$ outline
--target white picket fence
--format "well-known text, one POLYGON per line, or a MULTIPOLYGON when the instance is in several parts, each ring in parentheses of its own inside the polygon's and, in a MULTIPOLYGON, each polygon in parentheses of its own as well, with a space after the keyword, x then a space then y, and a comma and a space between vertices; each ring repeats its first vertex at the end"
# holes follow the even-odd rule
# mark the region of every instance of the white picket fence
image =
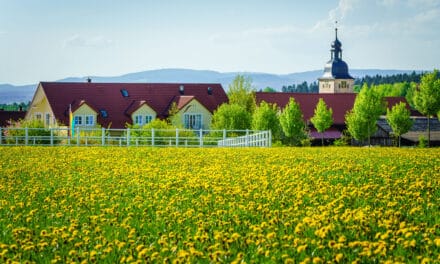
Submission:
POLYGON ((97 128, 77 127, 71 137, 68 128, 0 128, 0 145, 5 146, 109 146, 141 146, 164 147, 271 147, 271 131, 239 130, 210 130, 166 129, 113 129, 97 128))

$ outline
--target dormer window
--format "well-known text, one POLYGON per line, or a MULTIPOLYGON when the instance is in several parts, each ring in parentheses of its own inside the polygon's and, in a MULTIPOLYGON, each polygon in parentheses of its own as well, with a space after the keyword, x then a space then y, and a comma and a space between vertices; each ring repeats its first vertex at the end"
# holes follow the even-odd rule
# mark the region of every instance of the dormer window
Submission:
POLYGON ((122 96, 125 97, 129 97, 129 94, 127 90, 125 89, 121 89, 120 91, 122 96))
POLYGON ((103 118, 107 118, 108 116, 108 114, 106 110, 105 109, 101 109, 100 112, 100 113, 103 118))

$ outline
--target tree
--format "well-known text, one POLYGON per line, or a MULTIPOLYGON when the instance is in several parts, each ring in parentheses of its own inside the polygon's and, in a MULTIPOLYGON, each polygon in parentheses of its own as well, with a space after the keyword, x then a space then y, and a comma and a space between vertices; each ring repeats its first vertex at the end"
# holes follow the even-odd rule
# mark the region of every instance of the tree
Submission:
POLYGON ((432 73, 428 73, 423 76, 419 88, 414 93, 413 101, 416 109, 428 117, 428 148, 430 145, 430 117, 436 115, 440 110, 440 81, 439 74, 438 70, 434 70, 432 73))
POLYGON ((378 92, 373 89, 369 89, 368 85, 365 83, 360 92, 356 97, 353 108, 346 116, 346 120, 347 128, 349 132, 355 139, 360 141, 364 140, 368 138, 368 145, 371 146, 371 136, 377 131, 376 121, 385 110, 385 102, 378 92))
POLYGON ((245 110, 251 114, 253 113, 256 107, 255 91, 252 87, 252 79, 243 75, 237 75, 233 81, 229 86, 228 95, 230 105, 231 104, 236 104, 243 107, 245 110))
POLYGON ((330 127, 333 123, 333 112, 331 108, 328 108, 325 102, 321 97, 318 102, 314 111, 314 115, 311 119, 311 121, 314 126, 319 133, 321 133, 321 141, 322 145, 324 145, 323 132, 330 127))
POLYGON ((405 103, 401 102, 398 104, 394 105, 391 109, 391 111, 388 107, 386 118, 388 123, 391 127, 393 131, 393 134, 397 136, 398 138, 398 145, 400 148, 401 142, 401 135, 409 131, 409 130, 412 126, 413 122, 410 118, 410 112, 407 108, 405 103))
POLYGON ((212 119, 212 127, 215 129, 239 130, 249 129, 251 124, 251 113, 247 112, 245 108, 239 105, 235 104, 222 104, 214 113, 212 119))
POLYGON ((291 97, 288 103, 280 115, 279 119, 282 130, 288 141, 290 145, 299 145, 303 139, 307 139, 307 135, 305 129, 305 124, 303 119, 303 115, 299 106, 295 101, 293 97, 291 97))
POLYGON ((252 129, 257 130, 271 130, 273 140, 280 138, 280 125, 277 113, 277 108, 276 104, 272 105, 267 103, 264 100, 256 109, 253 115, 252 120, 252 129))
POLYGON ((264 92, 276 92, 278 91, 273 88, 268 86, 269 87, 264 88, 263 91, 264 92))

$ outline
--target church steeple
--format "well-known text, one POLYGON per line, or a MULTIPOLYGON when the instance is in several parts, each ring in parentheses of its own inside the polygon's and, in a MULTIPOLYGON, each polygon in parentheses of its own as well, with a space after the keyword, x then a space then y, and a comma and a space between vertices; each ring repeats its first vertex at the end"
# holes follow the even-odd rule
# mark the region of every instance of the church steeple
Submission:
POLYGON ((319 80, 319 93, 353 93, 354 78, 350 76, 348 69, 348 65, 342 60, 342 45, 338 38, 338 29, 336 25, 335 30, 335 38, 331 45, 331 58, 325 66, 323 76, 319 80))

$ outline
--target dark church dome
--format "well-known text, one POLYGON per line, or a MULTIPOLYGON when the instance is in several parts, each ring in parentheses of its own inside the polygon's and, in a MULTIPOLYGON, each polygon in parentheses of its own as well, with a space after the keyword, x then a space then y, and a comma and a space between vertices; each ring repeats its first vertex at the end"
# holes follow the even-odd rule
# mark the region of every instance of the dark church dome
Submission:
POLYGON ((325 64, 324 74, 322 78, 343 79, 352 79, 354 78, 350 76, 348 69, 348 65, 342 59, 342 51, 341 47, 342 45, 337 36, 337 29, 335 29, 336 37, 331 46, 332 47, 331 52, 331 60, 327 62, 326 66, 325 64))

